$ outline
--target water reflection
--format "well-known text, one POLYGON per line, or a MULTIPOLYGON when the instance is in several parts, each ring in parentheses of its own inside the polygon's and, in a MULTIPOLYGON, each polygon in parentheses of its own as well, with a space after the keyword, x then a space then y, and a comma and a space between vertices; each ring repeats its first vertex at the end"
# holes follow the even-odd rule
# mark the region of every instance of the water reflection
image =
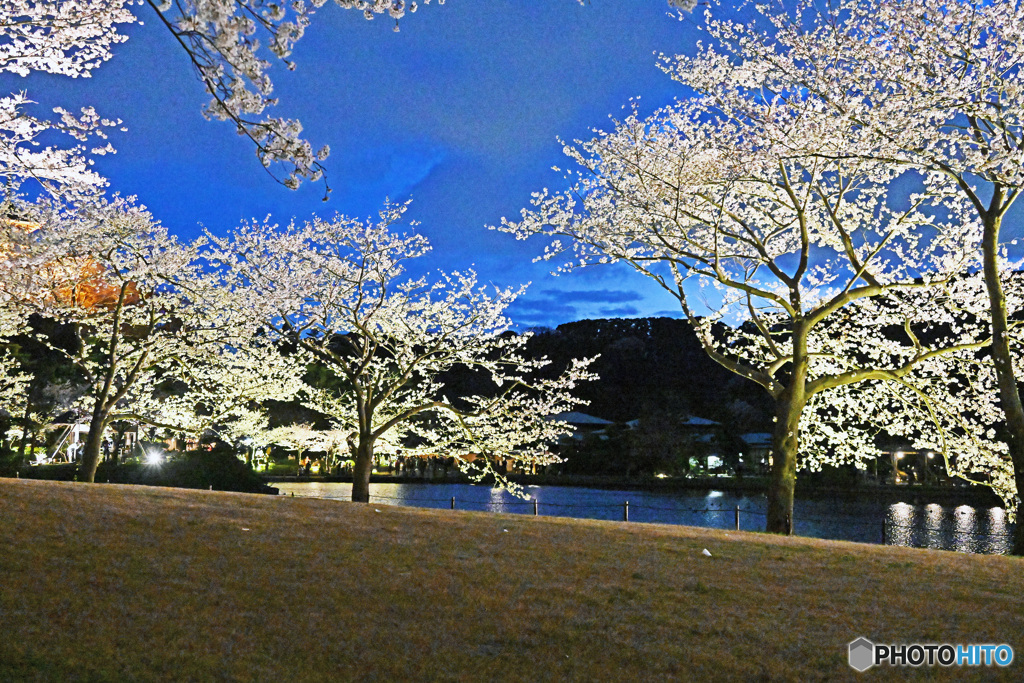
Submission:
POLYGON ((914 506, 904 503, 897 503, 889 506, 886 523, 885 542, 890 545, 913 546, 913 541, 911 533, 914 529, 914 506))
MULTIPOLYGON (((369 487, 372 503, 449 509, 454 497, 456 509, 525 514, 533 514, 535 501, 540 515, 622 520, 624 504, 628 499, 630 522, 666 523, 727 529, 734 528, 738 507, 740 526, 746 530, 763 530, 767 505, 764 496, 720 491, 666 492, 623 491, 549 486, 529 486, 529 501, 486 486, 459 484, 374 484, 369 487)), ((916 505, 865 500, 796 500, 794 507, 795 531, 798 535, 841 540, 895 545, 991 554, 1007 554, 1011 546, 1011 528, 1002 507, 976 509, 970 506, 916 505)), ((351 484, 314 482, 276 484, 285 494, 347 500, 351 497, 351 484)))

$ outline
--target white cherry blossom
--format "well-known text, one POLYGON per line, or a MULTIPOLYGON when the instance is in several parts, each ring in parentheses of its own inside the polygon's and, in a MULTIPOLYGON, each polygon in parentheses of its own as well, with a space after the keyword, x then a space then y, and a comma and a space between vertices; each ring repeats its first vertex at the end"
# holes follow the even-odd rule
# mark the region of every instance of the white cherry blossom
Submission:
POLYGON ((225 287, 234 292, 240 314, 250 316, 250 326, 283 351, 328 368, 338 382, 328 387, 311 384, 303 390, 305 404, 332 419, 355 463, 353 500, 367 502, 370 473, 377 450, 454 458, 477 479, 490 475, 508 488, 515 490, 495 464, 512 460, 528 467, 559 461, 548 449, 568 428, 550 417, 580 403, 570 395, 575 383, 590 378, 585 361, 576 361, 559 376, 544 375, 545 360, 528 359, 520 353, 528 337, 512 333, 504 312, 522 289, 483 288, 471 271, 408 278, 405 265, 429 249, 424 237, 394 230, 406 206, 387 205, 375 224, 341 216, 282 227, 266 223, 246 223, 228 238, 209 237, 215 246, 207 258, 225 271, 225 287), (449 384, 460 377, 482 391, 457 390, 449 384))

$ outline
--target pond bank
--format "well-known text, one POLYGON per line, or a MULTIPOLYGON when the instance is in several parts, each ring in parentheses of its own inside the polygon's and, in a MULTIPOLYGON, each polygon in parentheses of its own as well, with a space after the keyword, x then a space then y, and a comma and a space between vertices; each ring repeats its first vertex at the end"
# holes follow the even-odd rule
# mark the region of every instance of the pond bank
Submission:
MULTIPOLYGON (((959 503, 992 506, 1003 506, 1001 501, 989 488, 977 486, 891 485, 861 483, 851 486, 819 485, 798 479, 796 493, 797 498, 811 499, 874 500, 892 502, 955 504, 959 503)), ((673 479, 631 479, 615 477, 575 475, 511 475, 508 479, 522 486, 554 486, 658 492, 691 491, 724 491, 757 495, 763 493, 767 484, 767 477, 750 477, 740 478, 720 477, 673 479)), ((419 484, 473 484, 466 476, 439 477, 431 479, 420 477, 373 474, 370 483, 419 484)), ((268 476, 264 479, 271 483, 319 482, 324 483, 351 483, 352 476, 312 476, 268 476)))

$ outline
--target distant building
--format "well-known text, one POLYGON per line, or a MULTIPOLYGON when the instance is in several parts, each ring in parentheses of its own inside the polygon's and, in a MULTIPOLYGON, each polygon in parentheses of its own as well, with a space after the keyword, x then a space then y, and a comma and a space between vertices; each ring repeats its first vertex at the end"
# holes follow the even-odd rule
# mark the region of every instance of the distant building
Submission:
POLYGON ((770 465, 770 456, 772 440, 772 434, 763 432, 752 432, 742 434, 738 437, 742 443, 740 460, 750 472, 758 472, 767 470, 770 465))
POLYGON ((577 411, 572 411, 548 416, 547 420, 566 422, 574 430, 569 438, 580 442, 588 435, 607 438, 606 429, 616 423, 611 421, 577 411))

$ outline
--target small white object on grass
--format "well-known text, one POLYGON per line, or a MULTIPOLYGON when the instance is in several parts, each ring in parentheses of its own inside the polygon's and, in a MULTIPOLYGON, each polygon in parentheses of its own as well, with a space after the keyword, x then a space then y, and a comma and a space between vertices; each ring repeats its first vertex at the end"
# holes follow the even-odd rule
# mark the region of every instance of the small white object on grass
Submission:
POLYGON ((380 510, 378 509, 373 510, 378 513, 380 513, 380 510))
POLYGON ((710 557, 713 555, 705 548, 702 553, 705 556, 710 557))
POLYGON ((503 532, 506 533, 508 532, 508 529, 503 529, 503 532))

